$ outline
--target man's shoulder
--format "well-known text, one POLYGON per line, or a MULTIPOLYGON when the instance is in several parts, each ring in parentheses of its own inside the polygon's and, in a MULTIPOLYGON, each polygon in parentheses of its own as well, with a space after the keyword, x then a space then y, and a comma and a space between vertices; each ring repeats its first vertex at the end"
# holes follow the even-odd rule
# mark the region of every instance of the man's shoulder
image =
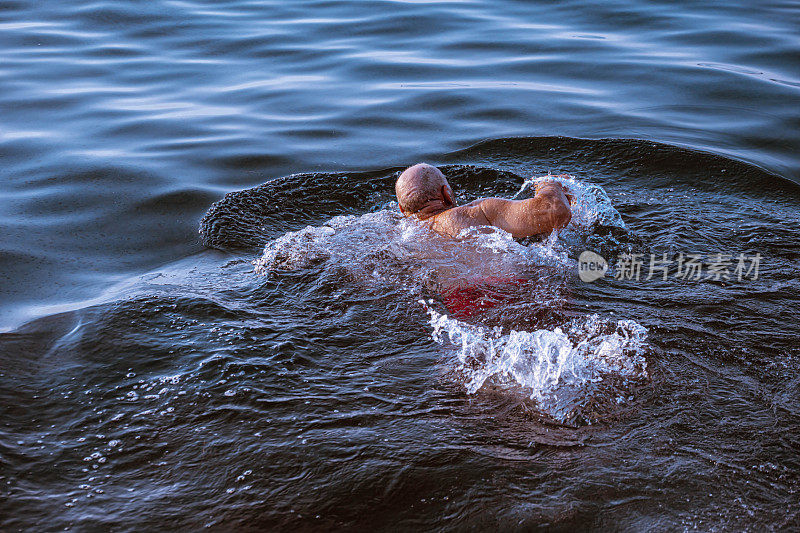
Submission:
POLYGON ((462 206, 464 209, 463 214, 472 218, 479 219, 480 222, 490 225, 497 214, 507 208, 510 203, 514 203, 514 201, 496 197, 489 197, 487 198, 481 198, 462 206))
POLYGON ((454 207, 441 214, 450 219, 473 219, 482 217, 483 213, 482 207, 487 198, 480 198, 463 205, 454 207))
POLYGON ((486 209, 492 209, 506 204, 510 202, 510 200, 496 197, 488 197, 476 199, 466 204, 459 206, 453 209, 458 209, 460 213, 471 213, 473 214, 484 211, 486 209))
POLYGON ((433 221, 435 228, 441 231, 455 235, 462 230, 470 227, 490 224, 484 213, 483 206, 488 199, 481 198, 464 205, 454 207, 436 215, 433 221))

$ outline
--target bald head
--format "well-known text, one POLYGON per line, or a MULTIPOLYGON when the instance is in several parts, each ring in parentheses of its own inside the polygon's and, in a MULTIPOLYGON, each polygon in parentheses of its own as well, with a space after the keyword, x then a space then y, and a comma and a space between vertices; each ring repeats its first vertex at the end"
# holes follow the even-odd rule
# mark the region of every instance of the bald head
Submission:
POLYGON ((424 163, 419 163, 405 170, 399 177, 395 186, 396 195, 400 206, 405 215, 409 215, 417 213, 432 203, 440 203, 446 206, 453 206, 452 191, 445 177, 437 167, 424 163))

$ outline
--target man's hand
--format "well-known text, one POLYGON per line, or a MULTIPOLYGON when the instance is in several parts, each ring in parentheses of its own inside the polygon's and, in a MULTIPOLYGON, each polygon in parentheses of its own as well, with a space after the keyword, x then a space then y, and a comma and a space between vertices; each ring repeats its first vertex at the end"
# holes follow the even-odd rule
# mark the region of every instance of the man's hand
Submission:
MULTIPOLYGON (((537 196, 542 188, 551 186, 555 187, 560 188, 563 193, 566 197, 568 201, 570 206, 574 206, 576 201, 574 196, 571 192, 568 187, 557 181, 550 179, 546 179, 537 183, 535 189, 535 193, 537 196)), ((562 174, 554 177, 565 178, 570 178, 570 176, 566 174, 562 174)))

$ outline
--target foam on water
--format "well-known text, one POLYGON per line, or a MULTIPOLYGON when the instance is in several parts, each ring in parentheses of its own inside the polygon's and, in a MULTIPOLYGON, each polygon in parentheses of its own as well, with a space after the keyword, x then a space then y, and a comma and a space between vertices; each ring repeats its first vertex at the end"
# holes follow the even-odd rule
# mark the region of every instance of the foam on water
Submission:
POLYGON ((356 277, 364 275, 389 279, 402 284, 414 284, 427 273, 443 269, 459 279, 489 275, 500 272, 510 273, 527 265, 564 265, 568 261, 565 253, 550 246, 524 246, 514 241, 509 234, 496 228, 472 228, 463 232, 458 239, 445 238, 431 231, 416 219, 402 218, 395 209, 384 209, 361 216, 338 216, 317 227, 310 226, 294 232, 290 232, 266 244, 263 255, 254 262, 256 273, 263 274, 284 270, 298 270, 324 262, 333 267, 344 268, 356 277), (398 279, 400 273, 408 274, 398 279))
POLYGON ((585 386, 609 378, 621 378, 629 383, 648 378, 646 362, 642 354, 645 347, 646 329, 632 320, 610 321, 593 314, 552 330, 540 329, 535 331, 513 330, 504 333, 502 328, 471 324, 449 317, 432 308, 433 301, 419 300, 429 315, 433 339, 438 343, 456 348, 456 371, 461 375, 468 393, 476 393, 489 379, 499 385, 519 386, 538 406, 541 411, 562 422, 574 418, 590 392, 585 386))
MULTIPOLYGON (((568 277, 575 269, 574 256, 581 252, 600 225, 626 231, 624 223, 603 189, 565 176, 543 176, 525 181, 515 198, 527 198, 533 194, 536 184, 544 180, 555 180, 565 185, 573 196, 572 219, 568 227, 538 243, 525 246, 514 240, 508 233, 496 228, 468 228, 455 239, 442 238, 416 220, 401 217, 393 206, 360 216, 337 216, 318 228, 311 226, 284 235, 266 244, 262 257, 254 261, 256 272, 265 275, 283 270, 294 270, 322 264, 322 268, 344 269, 352 280, 403 288, 416 295, 436 293, 449 286, 470 287, 487 278, 523 279, 532 268, 545 268, 555 276, 568 277)), ((643 355, 647 330, 635 322, 628 320, 610 320, 594 315, 575 320, 550 329, 527 330, 464 322, 437 310, 435 300, 421 301, 429 316, 435 342, 457 346, 456 358, 451 362, 469 394, 474 393, 489 382, 523 389, 543 413, 561 421, 571 420, 597 389, 591 386, 612 377, 625 383, 645 379, 648 375, 643 355)))

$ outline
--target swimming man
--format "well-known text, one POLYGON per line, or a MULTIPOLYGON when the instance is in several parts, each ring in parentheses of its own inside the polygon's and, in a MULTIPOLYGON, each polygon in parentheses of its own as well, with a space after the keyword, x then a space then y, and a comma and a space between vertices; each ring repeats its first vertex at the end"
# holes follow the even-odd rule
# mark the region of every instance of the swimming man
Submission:
POLYGON ((481 226, 495 226, 509 233, 516 239, 549 234, 566 226, 571 220, 570 202, 563 186, 556 181, 546 181, 539 185, 534 197, 526 200, 510 200, 499 198, 488 198, 478 199, 462 206, 456 206, 452 190, 445 177, 437 167, 421 163, 408 168, 399 176, 395 188, 400 209, 404 216, 413 216, 429 225, 430 229, 453 238, 466 228, 481 226))

